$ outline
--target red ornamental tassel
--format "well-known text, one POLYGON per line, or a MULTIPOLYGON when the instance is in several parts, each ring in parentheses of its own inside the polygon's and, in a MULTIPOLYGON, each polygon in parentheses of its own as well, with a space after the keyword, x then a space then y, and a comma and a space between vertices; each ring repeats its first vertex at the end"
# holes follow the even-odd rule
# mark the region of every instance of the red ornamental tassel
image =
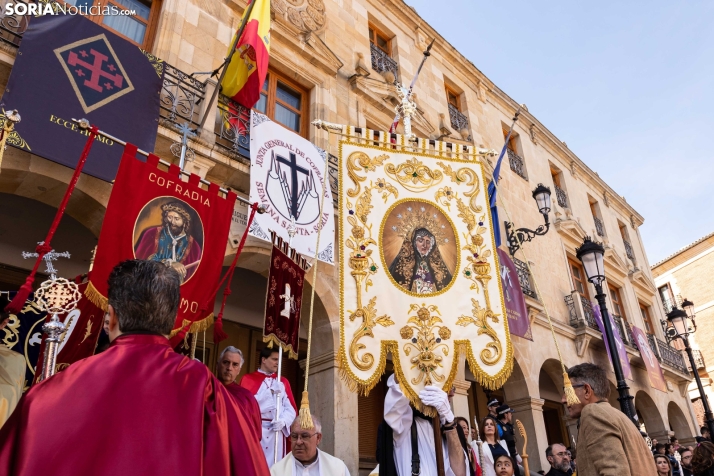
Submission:
POLYGON ((52 251, 51 241, 55 232, 64 213, 71 195, 76 186, 78 180, 94 141, 98 132, 98 127, 91 126, 90 133, 72 177, 69 183, 62 201, 57 211, 52 224, 44 241, 35 248, 38 255, 34 266, 30 274, 13 299, 5 308, 5 312, 16 314, 20 312, 33 289, 33 285, 37 270, 45 255, 52 251))

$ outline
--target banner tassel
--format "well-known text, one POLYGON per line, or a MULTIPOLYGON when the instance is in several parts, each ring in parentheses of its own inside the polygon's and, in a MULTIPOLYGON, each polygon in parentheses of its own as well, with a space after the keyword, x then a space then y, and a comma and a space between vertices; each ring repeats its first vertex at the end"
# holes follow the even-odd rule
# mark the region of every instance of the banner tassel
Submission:
POLYGON ((33 289, 33 285, 36 273, 45 255, 52 251, 51 241, 56 231, 67 206, 69 199, 73 192, 99 129, 95 126, 91 126, 90 133, 72 177, 68 185, 61 203, 58 208, 52 224, 44 241, 39 244, 36 249, 38 256, 30 274, 13 299, 5 308, 5 312, 14 314, 18 314, 21 310, 33 289))
POLYGON ((306 390, 302 392, 302 397, 299 412, 300 424, 303 429, 310 429, 314 427, 314 424, 311 415, 309 403, 308 391, 306 390))
POLYGON ((247 224, 236 252, 236 254, 228 270, 220 282, 217 288, 204 306, 207 308, 209 304, 213 302, 218 291, 225 281, 226 285, 224 289, 222 302, 220 310, 214 323, 214 343, 217 344, 229 337, 223 330, 223 324, 222 320, 227 298, 231 293, 230 287, 236 265, 244 247, 247 237, 249 231, 259 204, 256 202, 251 205, 251 212, 248 219, 247 224))
POLYGON ((564 386, 564 391, 566 398, 568 404, 571 405, 580 403, 580 401, 576 394, 568 375, 566 370, 563 372, 564 386))

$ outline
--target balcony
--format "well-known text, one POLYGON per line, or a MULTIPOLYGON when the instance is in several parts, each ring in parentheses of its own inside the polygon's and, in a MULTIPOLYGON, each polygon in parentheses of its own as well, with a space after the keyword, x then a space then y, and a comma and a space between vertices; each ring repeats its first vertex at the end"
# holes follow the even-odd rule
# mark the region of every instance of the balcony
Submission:
POLYGON ((556 185, 554 185, 554 186, 556 193, 557 201, 558 205, 564 208, 568 208, 568 206, 567 195, 565 191, 556 185))
POLYGON ((630 325, 627 321, 624 321, 624 323, 627 339, 632 346, 636 347, 633 335, 631 326, 630 325))
POLYGON ((247 165, 250 165, 250 110, 227 97, 220 94, 216 114, 216 122, 214 130, 216 143, 226 155, 247 165))
MULTIPOLYGON (((697 370, 701 369, 705 369, 705 365, 704 360, 702 356, 701 351, 697 349, 693 349, 692 351, 695 363, 697 370)), ((686 366, 691 373, 692 369, 688 358, 685 357, 686 366)))
POLYGON ((634 344, 634 340, 632 336, 631 329, 628 323, 620 316, 613 314, 612 315, 613 320, 617 327, 620 337, 625 344, 635 348, 634 344))
POLYGON ((591 302, 588 299, 576 292, 563 297, 569 310, 570 324, 572 327, 577 328, 584 325, 599 332, 599 328, 595 320, 591 302), (578 301, 575 300, 574 296, 579 297, 578 301))
POLYGON ((595 224, 595 228, 598 236, 603 237, 605 236, 604 231, 604 227, 602 222, 598 217, 594 216, 593 215, 593 219, 595 224))
POLYGON ((206 85, 195 78, 165 62, 165 71, 160 100, 160 115, 162 125, 169 127, 186 123, 194 130, 198 125, 200 120, 200 104, 205 99, 206 91, 206 85))
POLYGON ((398 78, 398 63, 385 52, 370 41, 371 61, 373 70, 374 70, 381 74, 388 71, 394 74, 395 79, 398 78))
MULTIPOLYGON (((2 15, 0 19, 0 42, 6 43, 15 47, 19 47, 23 35, 28 26, 29 22, 30 16, 26 15, 20 15, 16 14, 11 16, 2 15)), ((29 4, 35 2, 29 2, 25 0, 18 0, 13 3, 17 4, 20 3, 29 4)))
POLYGON ((630 260, 634 261, 635 257, 634 252, 632 246, 629 241, 623 239, 624 247, 625 245, 626 255, 630 260))
POLYGON ((682 352, 672 347, 665 342, 655 337, 657 344, 657 357, 660 362, 669 366, 689 376, 689 371, 684 358, 682 352))
MULTIPOLYGON (((468 131, 469 129, 469 125, 467 117, 462 113, 452 104, 448 104, 449 113, 451 125, 452 129, 460 133, 465 130, 468 131)), ((470 141, 472 136, 468 133, 466 140, 470 141)))
POLYGON ((525 170, 524 164, 524 160, 519 156, 511 149, 507 149, 508 157, 511 170, 524 179, 527 180, 527 176, 525 170))
POLYGON ((533 298, 538 299, 537 294, 532 284, 531 276, 526 263, 514 257, 511 257, 516 267, 518 274, 518 279, 522 290, 524 294, 533 298))

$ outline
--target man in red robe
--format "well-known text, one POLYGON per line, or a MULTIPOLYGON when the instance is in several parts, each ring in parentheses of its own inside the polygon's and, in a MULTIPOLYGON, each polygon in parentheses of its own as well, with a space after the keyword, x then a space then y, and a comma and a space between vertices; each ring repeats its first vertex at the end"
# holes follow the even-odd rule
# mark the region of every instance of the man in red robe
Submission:
POLYGON ((217 366, 217 377, 226 388, 233 396, 246 415, 251 419, 252 427, 256 441, 259 442, 262 436, 262 426, 260 409, 256 400, 251 392, 237 384, 235 381, 240 372, 244 362, 243 354, 239 349, 233 346, 227 346, 219 356, 217 366))
POLYGON ((278 383, 277 374, 279 349, 265 347, 260 354, 260 366, 257 371, 243 376, 240 385, 250 391, 254 396, 260 408, 262 424, 262 431, 261 446, 269 468, 276 462, 275 451, 277 438, 277 461, 281 460, 289 451, 288 444, 288 437, 290 433, 290 427, 297 414, 297 409, 288 380, 283 375, 278 383), (278 407, 280 412, 278 417, 277 411, 278 407))
POLYGON ((69 476, 82 475, 103 476, 212 475, 268 476, 269 472, 253 434, 250 420, 225 388, 204 365, 174 352, 166 336, 172 330, 179 303, 180 276, 175 270, 158 262, 135 260, 118 264, 109 276, 108 309, 111 346, 102 353, 77 362, 62 372, 32 387, 21 400, 15 411, 0 432, 0 474, 12 476, 69 476))

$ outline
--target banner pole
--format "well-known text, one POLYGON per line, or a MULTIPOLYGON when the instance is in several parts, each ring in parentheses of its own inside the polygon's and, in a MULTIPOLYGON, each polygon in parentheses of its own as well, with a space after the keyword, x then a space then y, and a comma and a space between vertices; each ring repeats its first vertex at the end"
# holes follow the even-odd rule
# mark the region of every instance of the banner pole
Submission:
MULTIPOLYGON (((278 344, 279 360, 278 364, 277 377, 278 384, 280 385, 282 374, 283 348, 281 344, 278 344)), ((291 223, 287 230, 289 235, 288 248, 291 249, 292 240, 296 233, 295 222, 295 217, 291 215, 291 223)), ((280 403, 281 394, 279 391, 276 395, 276 415, 275 420, 279 420, 281 406, 280 403)), ((276 431, 274 458, 274 464, 276 464, 278 460, 279 436, 276 431)), ((290 299, 288 296, 286 299, 290 299)))
POLYGON ((206 105, 206 110, 196 131, 196 133, 200 133, 210 112, 210 107, 214 102, 221 87, 221 83, 226 73, 226 66, 228 65, 236 51, 237 45, 243 33, 248 20, 250 17, 255 4, 259 0, 251 0, 245 12, 240 26, 236 34, 230 50, 225 58, 223 63, 217 69, 213 71, 212 76, 216 74, 220 69, 221 72, 216 85, 212 94, 211 99, 206 105))

